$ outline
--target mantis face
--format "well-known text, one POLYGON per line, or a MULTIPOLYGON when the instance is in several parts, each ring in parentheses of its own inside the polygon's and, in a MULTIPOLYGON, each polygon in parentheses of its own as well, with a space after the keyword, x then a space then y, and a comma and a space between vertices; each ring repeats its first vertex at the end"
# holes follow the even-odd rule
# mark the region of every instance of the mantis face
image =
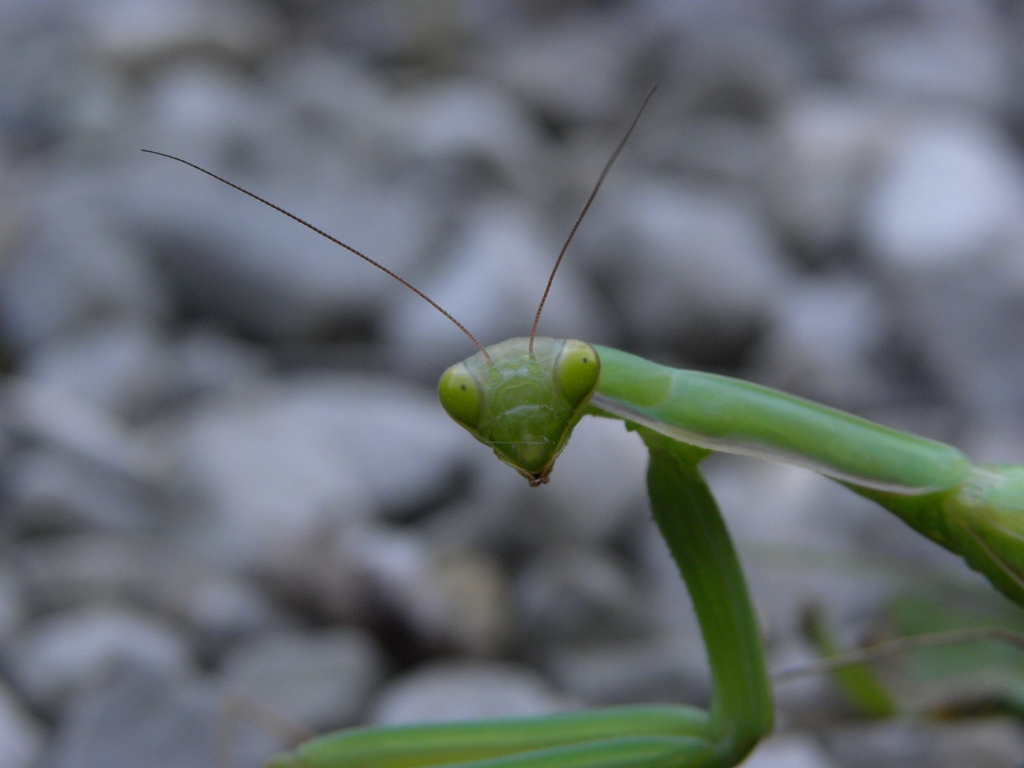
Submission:
POLYGON ((499 459, 516 469, 534 486, 546 483, 555 461, 582 415, 599 381, 600 361, 595 349, 584 341, 534 338, 534 353, 530 355, 528 338, 515 338, 486 348, 490 359, 480 353, 447 369, 439 382, 439 398, 446 412, 480 441, 491 447, 499 459))

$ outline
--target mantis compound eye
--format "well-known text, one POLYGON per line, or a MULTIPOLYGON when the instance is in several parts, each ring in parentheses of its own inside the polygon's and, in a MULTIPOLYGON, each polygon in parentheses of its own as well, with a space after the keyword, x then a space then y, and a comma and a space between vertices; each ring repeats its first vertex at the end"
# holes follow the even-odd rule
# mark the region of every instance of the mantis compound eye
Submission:
POLYGON ((556 358, 552 373, 555 384, 560 392, 574 409, 586 402, 593 393, 598 384, 600 372, 600 361, 596 351, 592 346, 584 342, 573 340, 566 340, 556 358))
POLYGON ((483 395, 479 383, 464 363, 459 363, 447 369, 440 379, 438 393, 441 404, 451 418, 466 428, 474 432, 478 429, 482 410, 483 395))

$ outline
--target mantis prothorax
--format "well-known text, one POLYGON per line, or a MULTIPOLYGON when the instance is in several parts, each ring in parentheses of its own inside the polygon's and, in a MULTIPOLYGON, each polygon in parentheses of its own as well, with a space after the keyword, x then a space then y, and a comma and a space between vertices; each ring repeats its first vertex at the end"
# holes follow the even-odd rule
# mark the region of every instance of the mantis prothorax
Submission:
POLYGON ((706 644, 713 682, 710 709, 671 705, 629 706, 528 719, 345 730, 316 738, 270 763, 273 768, 412 768, 457 765, 461 768, 724 768, 737 765, 772 728, 773 704, 758 627, 735 550, 698 464, 713 451, 731 452, 801 465, 833 479, 895 513, 916 530, 958 554, 1012 600, 1024 605, 1024 466, 973 466, 957 448, 903 433, 812 402, 740 380, 694 371, 668 368, 624 352, 579 341, 538 337, 536 328, 554 275, 576 230, 652 94, 652 89, 601 173, 552 270, 529 335, 484 348, 466 328, 424 294, 374 260, 287 211, 186 160, 153 152, 189 165, 279 211, 381 269, 417 293, 458 326, 480 350, 476 355, 447 369, 439 383, 440 402, 452 418, 535 486, 547 482, 557 457, 583 415, 620 419, 641 437, 649 450, 648 489, 654 517, 689 589, 706 644))

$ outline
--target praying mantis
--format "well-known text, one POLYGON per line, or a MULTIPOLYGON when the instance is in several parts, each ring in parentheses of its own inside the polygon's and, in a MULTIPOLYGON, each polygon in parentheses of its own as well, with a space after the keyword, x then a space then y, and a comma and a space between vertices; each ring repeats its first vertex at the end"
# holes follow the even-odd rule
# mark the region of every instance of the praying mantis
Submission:
POLYGON ((773 702, 759 629, 738 558, 713 497, 700 472, 700 462, 716 450, 800 465, 830 478, 896 514, 917 531, 959 555, 1013 601, 1024 606, 1024 466, 974 465, 955 447, 900 432, 806 400, 743 381, 697 371, 672 369, 608 347, 537 336, 538 323, 554 277, 579 225, 654 92, 652 88, 600 174, 553 267, 528 336, 485 347, 461 323, 422 292, 373 259, 278 206, 186 160, 150 150, 207 174, 302 224, 395 278, 452 321, 478 348, 476 355, 447 369, 439 381, 439 398, 448 415, 535 486, 548 482, 557 458, 582 416, 618 419, 641 437, 650 454, 647 483, 654 518, 690 592, 704 638, 711 672, 712 694, 708 710, 684 705, 627 706, 525 719, 352 729, 318 737, 273 760, 267 768, 727 768, 738 765, 773 727, 773 702))

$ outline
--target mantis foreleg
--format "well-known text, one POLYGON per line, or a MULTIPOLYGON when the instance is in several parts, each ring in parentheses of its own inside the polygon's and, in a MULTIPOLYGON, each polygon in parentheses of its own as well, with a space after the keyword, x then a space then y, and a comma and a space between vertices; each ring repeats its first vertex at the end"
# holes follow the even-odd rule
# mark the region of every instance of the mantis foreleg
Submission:
POLYGON ((676 442, 647 429, 636 427, 650 450, 648 485, 655 518, 688 586, 705 640, 713 679, 710 713, 689 706, 648 706, 615 708, 534 719, 351 730, 312 740, 294 753, 276 760, 270 768, 353 768, 371 765, 375 768, 420 768, 457 764, 462 768, 727 768, 736 765, 772 727, 772 704, 762 645, 740 566, 720 513, 697 465, 710 452, 676 442))

